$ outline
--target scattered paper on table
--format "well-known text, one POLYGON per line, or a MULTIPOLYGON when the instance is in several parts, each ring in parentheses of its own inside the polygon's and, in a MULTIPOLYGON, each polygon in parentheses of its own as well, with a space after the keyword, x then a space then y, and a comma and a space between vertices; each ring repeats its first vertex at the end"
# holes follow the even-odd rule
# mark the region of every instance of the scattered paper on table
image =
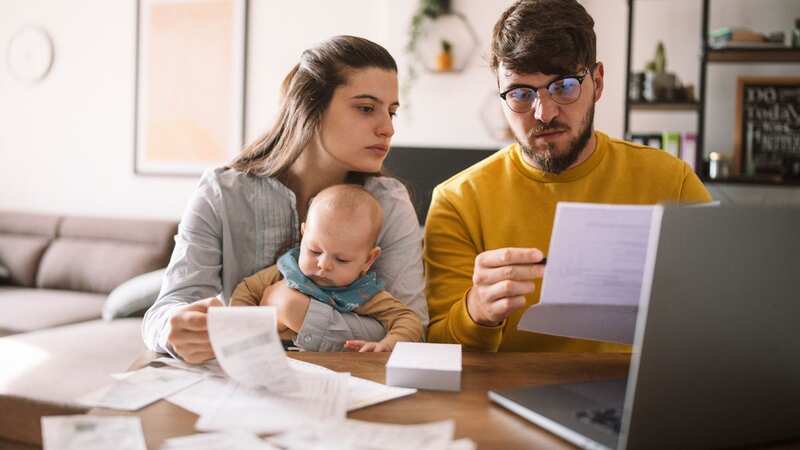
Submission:
POLYGON ((418 391, 414 388, 406 388, 389 386, 369 380, 352 376, 349 379, 348 402, 347 410, 351 411, 405 396, 412 395, 418 391))
POLYGON ((223 433, 204 433, 178 437, 165 440, 160 450, 281 450, 252 433, 234 432, 225 432, 223 433))
POLYGON ((127 374, 110 385, 97 390, 82 397, 77 400, 81 404, 94 407, 101 407, 129 411, 134 411, 197 383, 203 379, 205 375, 174 369, 146 367, 127 374))
POLYGON ((376 423, 354 420, 346 420, 340 423, 322 422, 310 423, 281 434, 271 437, 269 441, 281 446, 291 448, 314 448, 326 443, 334 442, 341 448, 395 450, 406 449, 429 450, 448 450, 453 442, 455 424, 452 420, 412 425, 405 425, 376 423))
POLYGON ((349 374, 332 372, 331 374, 304 374, 294 372, 300 388, 296 391, 280 395, 263 389, 251 389, 239 384, 228 384, 224 392, 219 393, 220 402, 211 412, 202 415, 195 425, 196 429, 202 431, 243 430, 258 433, 276 433, 298 426, 322 420, 343 420, 346 416, 348 382, 349 374))
POLYGON ((149 365, 156 366, 161 364, 176 368, 199 373, 221 377, 226 377, 225 373, 215 358, 202 364, 190 364, 178 359, 168 356, 163 356, 150 361, 149 365))
POLYGON ((47 416, 41 418, 43 445, 44 450, 147 450, 143 436, 140 418, 131 416, 120 417, 102 416, 72 415, 70 416, 47 416))
POLYGON ((275 308, 268 306, 256 307, 221 307, 209 308, 207 322, 210 341, 218 362, 228 376, 239 383, 249 387, 262 387, 268 390, 279 393, 294 391, 299 387, 294 377, 278 335, 275 308))

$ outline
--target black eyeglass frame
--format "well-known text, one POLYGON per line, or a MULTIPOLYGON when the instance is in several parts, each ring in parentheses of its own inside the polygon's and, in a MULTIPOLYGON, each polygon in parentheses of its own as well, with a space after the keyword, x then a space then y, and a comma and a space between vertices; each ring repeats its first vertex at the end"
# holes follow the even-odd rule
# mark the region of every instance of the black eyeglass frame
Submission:
MULTIPOLYGON (((584 79, 592 73, 597 65, 597 62, 585 70, 582 75, 575 74, 563 75, 553 80, 546 85, 538 88, 530 85, 517 85, 499 93, 500 97, 511 110, 519 114, 527 113, 533 109, 533 105, 535 101, 539 96, 538 91, 542 88, 549 90, 550 86, 560 81, 571 78, 577 80, 582 94, 582 83, 584 79), (507 94, 510 92, 522 88, 527 88, 533 90, 534 96, 530 106, 527 111, 516 111, 509 105, 506 99, 507 94)), ((575 99, 568 102, 560 102, 554 97, 552 97, 553 101, 560 105, 567 105, 576 102, 580 97, 580 93, 575 99)))

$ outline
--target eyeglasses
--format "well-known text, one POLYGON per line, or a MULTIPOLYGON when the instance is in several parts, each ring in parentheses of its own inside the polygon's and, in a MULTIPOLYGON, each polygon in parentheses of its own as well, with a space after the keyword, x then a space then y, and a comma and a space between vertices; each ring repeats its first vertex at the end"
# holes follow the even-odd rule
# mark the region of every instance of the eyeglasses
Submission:
MULTIPOLYGON (((561 76, 547 84, 545 88, 548 92, 549 97, 555 102, 561 105, 566 105, 574 102, 581 96, 581 85, 584 78, 590 74, 594 67, 593 65, 581 75, 574 74, 561 76)), ((539 96, 538 92, 540 88, 524 86, 526 87, 514 87, 498 94, 511 110, 517 113, 526 113, 532 110, 534 103, 539 96)))

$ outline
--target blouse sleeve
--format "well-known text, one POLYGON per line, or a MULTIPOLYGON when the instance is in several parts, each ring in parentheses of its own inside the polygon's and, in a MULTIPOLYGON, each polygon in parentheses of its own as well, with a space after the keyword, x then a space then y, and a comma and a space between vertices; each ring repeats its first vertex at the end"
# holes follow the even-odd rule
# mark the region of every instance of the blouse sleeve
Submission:
POLYGON ((167 340, 170 330, 169 320, 175 309, 205 298, 217 296, 222 290, 221 272, 222 266, 222 222, 218 213, 219 189, 211 172, 207 172, 202 178, 180 222, 171 259, 165 273, 158 298, 145 314, 142 324, 142 334, 146 346, 153 351, 167 353, 177 357, 167 340))

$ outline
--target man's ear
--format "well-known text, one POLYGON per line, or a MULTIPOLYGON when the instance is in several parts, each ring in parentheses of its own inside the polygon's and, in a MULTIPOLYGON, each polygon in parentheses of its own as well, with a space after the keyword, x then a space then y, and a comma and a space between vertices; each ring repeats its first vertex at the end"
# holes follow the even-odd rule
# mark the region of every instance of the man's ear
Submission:
POLYGON ((597 102, 601 98, 604 86, 604 67, 602 62, 597 62, 596 66, 593 71, 591 75, 594 81, 595 88, 594 91, 594 102, 597 102))
POLYGON ((379 256, 381 253, 381 249, 379 246, 375 246, 374 248, 370 250, 367 261, 366 261, 364 270, 365 274, 370 268, 379 256))

